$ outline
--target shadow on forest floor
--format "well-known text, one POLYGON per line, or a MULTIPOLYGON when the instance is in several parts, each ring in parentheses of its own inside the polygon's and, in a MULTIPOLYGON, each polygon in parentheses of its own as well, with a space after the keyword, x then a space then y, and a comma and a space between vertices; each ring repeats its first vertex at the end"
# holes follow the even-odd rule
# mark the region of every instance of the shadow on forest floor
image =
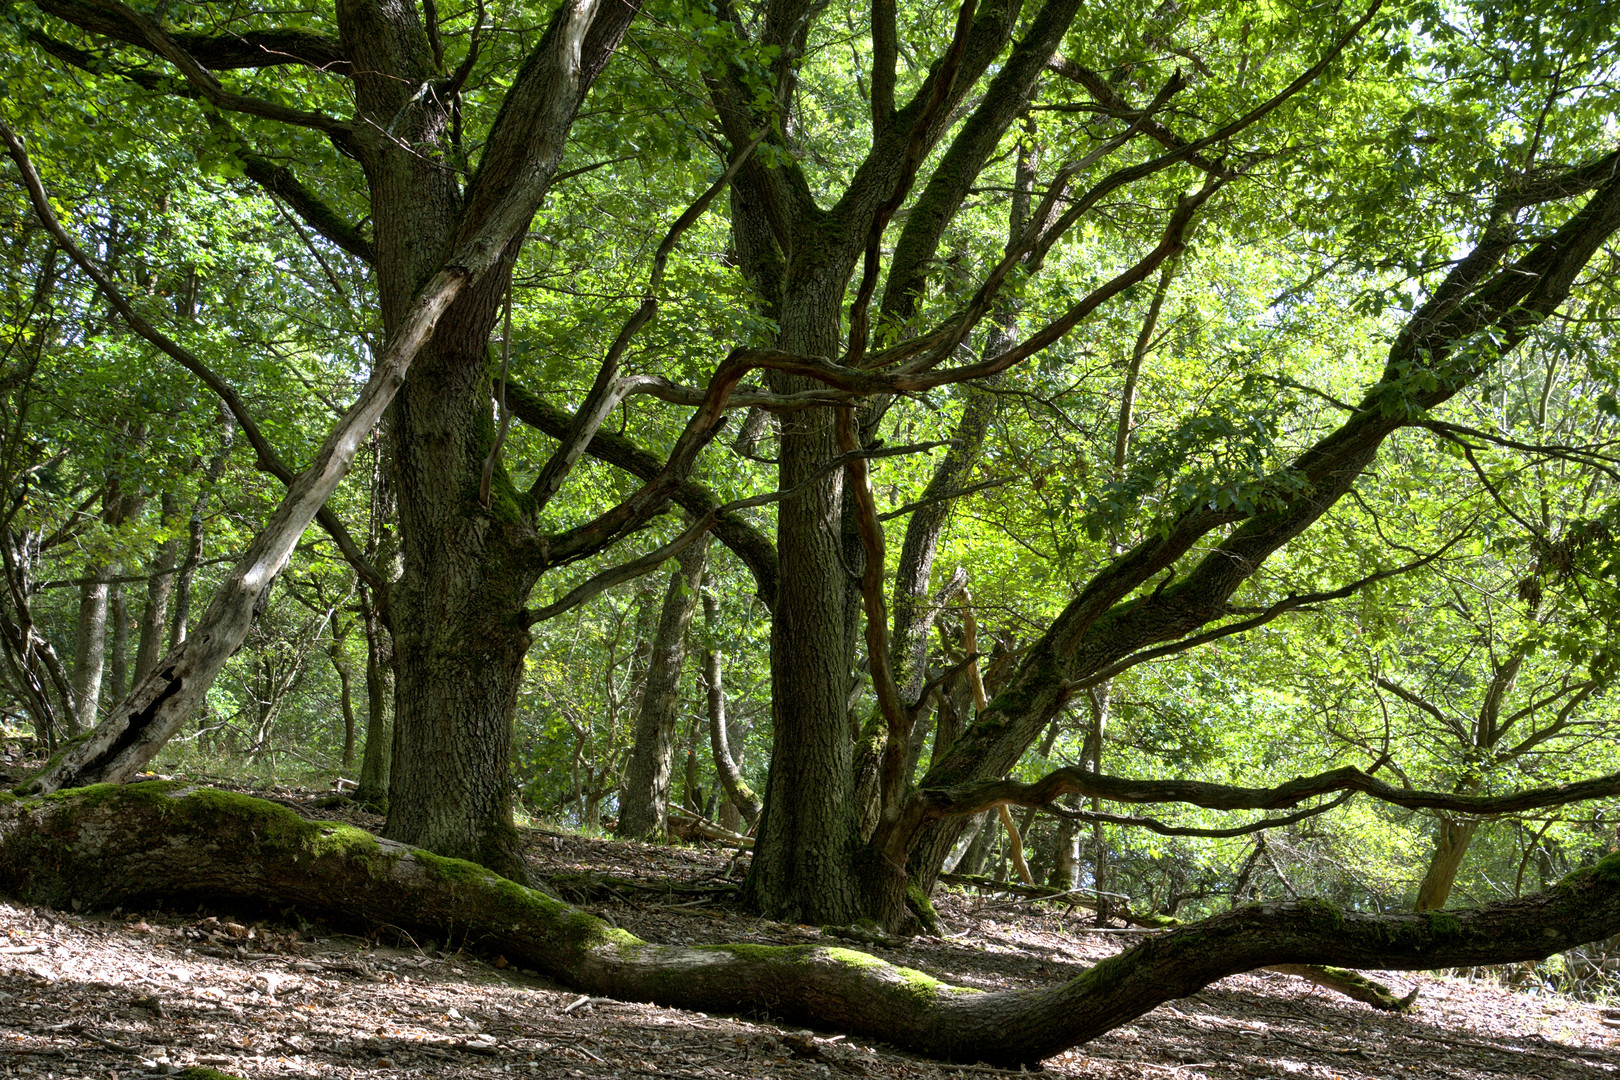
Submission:
MULTIPOLYGON (((292 911, 269 921, 223 910, 79 914, 0 903, 0 1066, 10 1076, 132 1077, 202 1064, 247 1077, 654 1077, 685 1078, 852 1076, 920 1080, 1006 1073, 989 1068, 939 1065, 878 1044, 748 1019, 720 1017, 583 996, 477 953, 475 943, 415 942, 385 928, 366 938, 302 923, 292 911)), ((1227 979, 1045 1063, 1050 1075, 1096 1078, 1300 1077, 1387 1080, 1529 1076, 1575 1080, 1620 1074, 1620 1030, 1606 1026, 1604 1010, 1554 997, 1538 998, 1464 980, 1399 974, 1379 976, 1403 993, 1416 977, 1424 984, 1415 1013, 1384 1014, 1280 974, 1259 972, 1227 979)), ((660 847, 531 831, 527 848, 536 872, 583 899, 583 907, 650 941, 675 943, 839 941, 811 928, 768 922, 740 913, 731 901, 739 869, 725 850, 660 847)), ((993 989, 1054 982, 1134 941, 1134 933, 1099 933, 1081 918, 1024 903, 947 893, 939 906, 948 935, 872 952, 957 982, 993 989)), ((317 795, 283 789, 259 792, 311 816, 337 817, 374 829, 379 820, 351 808, 318 809, 317 795)))

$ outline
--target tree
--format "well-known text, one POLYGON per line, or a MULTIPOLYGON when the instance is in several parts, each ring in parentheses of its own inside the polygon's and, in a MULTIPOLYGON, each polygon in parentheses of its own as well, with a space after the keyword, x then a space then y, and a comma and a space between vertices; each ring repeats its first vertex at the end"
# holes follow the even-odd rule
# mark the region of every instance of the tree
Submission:
MULTIPOLYGON (((391 437, 400 513, 403 577, 389 584, 370 567, 345 532, 338 541, 385 603, 397 653, 396 728, 404 752, 391 772, 390 833, 521 874, 506 795, 511 703, 528 638, 522 605, 544 565, 586 555, 660 508, 670 485, 654 485, 595 521, 550 539, 538 531, 499 466, 497 439, 488 422, 488 343, 524 232, 552 180, 579 104, 619 43, 636 5, 565 4, 526 57, 493 119, 476 171, 465 170, 459 95, 479 51, 478 27, 467 45, 465 70, 447 68, 436 14, 372 4, 340 4, 330 24, 220 34, 165 27, 128 7, 46 3, 41 11, 171 64, 177 76, 127 75, 156 95, 198 98, 213 132, 240 164, 333 244, 372 264, 387 348, 377 360, 370 385, 302 476, 190 639, 39 786, 127 776, 174 732, 245 633, 265 590, 415 362, 423 361, 392 412, 391 437), (227 113, 267 123, 296 145, 310 132, 362 167, 375 235, 366 237, 292 173, 253 153, 229 125, 227 113), (227 89, 215 72, 297 68, 303 108, 227 89), (323 112, 333 78, 352 83, 357 116, 345 121, 323 112), (496 475, 479 485, 487 461, 496 475)), ((3 134, 56 241, 93 277, 126 322, 189 370, 205 374, 207 366, 144 320, 56 222, 19 138, 3 134)), ((49 23, 26 30, 35 44, 89 71, 100 59, 52 35, 49 23)), ((572 461, 560 454, 547 483, 560 483, 572 461)))
MULTIPOLYGON (((1613 16, 1595 14, 1545 35, 1536 6, 1345 11, 1199 4, 1085 16, 1073 2, 963 4, 949 26, 893 3, 837 9, 788 0, 670 10, 636 42, 636 64, 604 69, 636 11, 564 4, 539 38, 486 34, 482 14, 346 2, 290 24, 159 22, 123 5, 42 0, 23 40, 90 79, 132 83, 166 125, 203 103, 200 141, 320 236, 315 253, 368 266, 383 338, 367 388, 297 481, 230 382, 151 321, 59 222, 20 137, 6 136, 40 221, 128 326, 219 395, 289 499, 219 590, 199 629, 36 787, 127 775, 181 724, 238 643, 305 526, 318 517, 392 631, 397 679, 389 837, 519 875, 508 800, 510 728, 533 628, 691 550, 710 529, 743 564, 771 615, 771 759, 747 899, 776 918, 913 926, 964 821, 987 810, 1062 798, 1294 812, 1225 831, 1248 832, 1322 811, 1321 797, 1359 791, 1394 806, 1458 815, 1500 814, 1615 794, 1614 776, 1501 795, 1403 788, 1350 768, 1268 785, 1102 772, 1106 701, 1144 667, 1431 570, 1448 551, 1445 538, 1392 539, 1350 508, 1369 498, 1379 455, 1481 395, 1527 341, 1604 298, 1620 208, 1611 125, 1613 16), (395 582, 324 504, 385 407, 402 568, 395 582), (933 576, 954 538, 950 510, 995 482, 1002 539, 1024 553, 940 583, 933 576), (1025 619, 987 666, 969 627, 953 656, 926 643, 951 603, 984 618, 998 593, 1025 619), (1066 710, 1093 700, 1089 767, 1046 768, 1066 710), (728 410, 751 410, 729 455, 713 438, 728 410), (1158 320, 1179 305, 1191 328, 1161 353, 1158 320), (567 319, 548 319, 546 287, 582 297, 567 319), (294 155, 320 178, 326 197, 280 161, 294 155), (919 720, 941 701, 927 764, 919 720), (703 237, 714 257, 682 257, 681 237, 703 237), (366 178, 364 199, 345 190, 353 160, 366 178), (609 230, 601 206, 642 211, 609 230), (626 559, 619 545, 640 531, 645 554, 626 559), (673 501, 691 524, 654 521, 673 501)), ((1316 905, 1241 913, 1104 968, 1077 991, 1104 1026, 1155 997, 1118 990, 1186 963, 1185 985, 1233 965, 1343 959, 1416 964, 1523 955, 1608 927, 1604 870, 1510 915, 1550 920, 1545 942, 1523 926, 1488 948, 1508 909, 1471 916, 1455 949, 1448 917, 1392 923, 1337 919, 1316 905)), ((947 1053, 1005 1021, 1000 1005, 910 1014, 898 1006, 878 1022, 947 1053)), ((17 808, 18 879, 37 880, 31 856, 100 812, 90 795, 17 808)), ((581 922, 567 964, 647 988, 696 958, 646 950, 648 968, 608 967, 595 945, 639 949, 581 922)), ((990 1054, 1018 1061, 1091 1028, 1041 1024, 1070 998, 1055 998, 990 1054)), ((530 896, 458 864, 453 874, 528 912, 530 896)), ((444 863, 384 846, 406 884, 444 863)), ((612 777, 575 785, 584 814, 612 777)), ((816 954, 839 981, 863 961, 816 954)))

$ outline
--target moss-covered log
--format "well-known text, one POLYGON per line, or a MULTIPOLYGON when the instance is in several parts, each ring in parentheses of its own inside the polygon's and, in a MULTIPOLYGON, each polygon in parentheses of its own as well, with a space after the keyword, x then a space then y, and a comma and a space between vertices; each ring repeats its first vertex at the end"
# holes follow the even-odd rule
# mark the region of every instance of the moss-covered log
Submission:
POLYGON ((1349 913, 1319 902, 1256 905, 1155 936, 1057 986, 992 994, 954 986, 848 948, 735 945, 683 947, 648 944, 564 903, 474 866, 385 841, 350 826, 307 821, 275 803, 169 782, 77 789, 0 805, 0 889, 37 903, 102 907, 153 901, 244 900, 296 905, 305 912, 464 938, 586 992, 706 1011, 769 1012, 791 1021, 856 1032, 939 1057, 1029 1063, 1091 1038, 1226 975, 1271 965, 1308 963, 1411 970, 1534 960, 1620 931, 1620 856, 1614 856, 1536 896, 1475 910, 1387 916, 1349 913))

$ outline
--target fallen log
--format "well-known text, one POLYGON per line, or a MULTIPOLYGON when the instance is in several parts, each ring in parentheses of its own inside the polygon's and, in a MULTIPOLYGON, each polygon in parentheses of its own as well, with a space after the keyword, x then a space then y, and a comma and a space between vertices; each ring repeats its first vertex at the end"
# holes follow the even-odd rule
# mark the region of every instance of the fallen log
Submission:
POLYGON ((1059 985, 1006 992, 984 992, 949 984, 852 949, 820 946, 664 946, 646 943, 578 909, 473 865, 383 840, 349 825, 305 820, 280 805, 175 781, 81 788, 33 798, 0 797, 0 890, 32 903, 99 908, 152 902, 257 901, 351 923, 391 924, 411 931, 456 936, 586 993, 710 1012, 770 1013, 787 1021, 868 1035, 939 1058, 1027 1065, 1094 1037, 1226 975, 1278 964, 1305 963, 1411 970, 1534 960, 1620 931, 1620 856, 1612 856, 1537 895, 1474 910, 1403 915, 1361 915, 1318 901, 1255 905, 1155 935, 1059 985))

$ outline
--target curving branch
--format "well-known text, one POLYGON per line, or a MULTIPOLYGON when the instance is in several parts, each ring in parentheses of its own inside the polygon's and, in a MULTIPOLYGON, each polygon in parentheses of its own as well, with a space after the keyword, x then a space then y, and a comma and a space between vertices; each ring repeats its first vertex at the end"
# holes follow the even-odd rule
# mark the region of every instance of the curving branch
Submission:
POLYGON ((1503 795, 1473 795, 1425 791, 1391 785, 1359 769, 1348 766, 1263 789, 1196 781, 1127 779, 1065 766, 1030 784, 1011 780, 982 781, 949 788, 924 788, 915 795, 923 821, 969 815, 1006 804, 1044 808, 1061 796, 1072 795, 1133 804, 1183 803, 1214 810, 1266 810, 1291 808, 1310 798, 1337 792, 1363 793, 1386 803, 1410 809, 1429 809, 1479 817, 1493 817, 1620 795, 1620 773, 1503 795))
MULTIPOLYGON (((1152 116, 1152 110, 1140 110, 1133 106, 1100 74, 1060 55, 1053 55, 1046 64, 1048 69, 1080 85, 1108 114, 1136 125, 1143 133, 1171 151, 1184 151, 1190 143, 1152 116)), ((1236 179, 1239 173, 1219 160, 1200 153, 1189 152, 1184 160, 1212 177, 1227 180, 1236 179)))
POLYGON ((1109 824, 1146 829, 1159 835, 1210 838, 1231 838, 1291 825, 1337 808, 1354 796, 1355 792, 1346 792, 1329 802, 1288 815, 1263 818, 1245 825, 1225 828, 1211 828, 1169 825, 1156 819, 1135 815, 1116 814, 1100 811, 1072 810, 1053 804, 1042 807, 1046 812, 1058 817, 1079 822, 1109 824))
POLYGON ((244 174, 267 192, 287 205, 300 219, 333 244, 369 265, 375 263, 375 248, 359 228, 302 183, 290 167, 252 150, 223 116, 215 113, 206 117, 210 127, 224 140, 243 167, 244 174))
POLYGON ((353 125, 321 113, 295 109, 274 102, 229 91, 186 49, 156 22, 117 0, 90 0, 90 5, 128 27, 131 43, 145 48, 166 60, 180 72, 188 85, 217 108, 321 131, 341 141, 347 141, 354 133, 353 125))
MULTIPOLYGON (((261 30, 249 29, 219 36, 179 31, 170 32, 171 40, 208 70, 227 70, 299 65, 340 75, 349 75, 351 65, 339 41, 315 31, 287 28, 261 30)), ((37 8, 86 31, 132 45, 150 47, 142 28, 109 6, 90 0, 36 0, 37 8)))
MULTIPOLYGON (((713 520, 714 535, 746 565, 755 579, 757 594, 768 608, 774 605, 777 592, 778 560, 773 542, 764 532, 737 513, 721 511, 713 520)), ((622 434, 599 430, 585 446, 586 454, 647 481, 663 471, 664 461, 622 434)), ((574 428, 574 414, 550 403, 519 384, 507 384, 507 401, 518 420, 555 439, 565 439, 574 428)), ((704 516, 722 505, 720 499, 706 486, 688 479, 677 486, 671 500, 695 516, 704 516)))
POLYGON ((761 135, 735 155, 720 177, 703 192, 672 224, 656 250, 643 298, 611 344, 598 369, 594 382, 574 419, 574 427, 542 467, 527 494, 536 514, 544 508, 559 490, 593 436, 620 401, 633 392, 647 376, 619 377, 619 364, 631 340, 657 314, 660 290, 668 259, 681 235, 704 214, 715 198, 726 189, 763 139, 761 135))

